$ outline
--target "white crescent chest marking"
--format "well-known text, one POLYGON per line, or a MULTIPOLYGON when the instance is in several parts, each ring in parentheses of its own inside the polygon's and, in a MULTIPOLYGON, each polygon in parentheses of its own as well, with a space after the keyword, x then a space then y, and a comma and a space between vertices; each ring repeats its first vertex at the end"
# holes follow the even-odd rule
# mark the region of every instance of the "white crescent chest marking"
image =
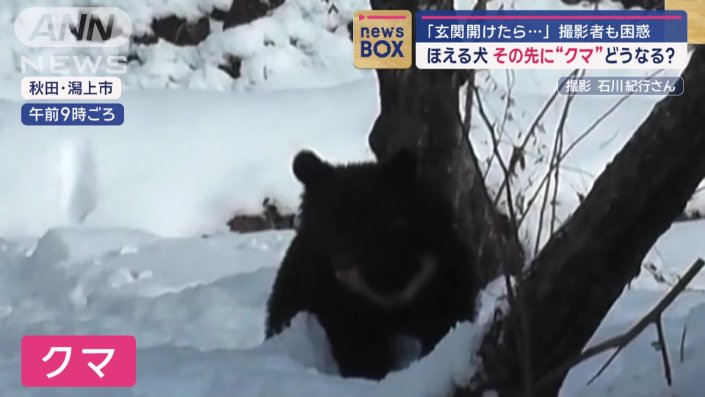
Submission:
POLYGON ((381 307, 392 308, 408 304, 430 280, 436 271, 438 264, 437 259, 429 254, 421 258, 421 267, 419 271, 401 291, 389 294, 382 294, 372 289, 360 273, 358 268, 336 272, 337 279, 345 286, 354 292, 365 297, 381 307))

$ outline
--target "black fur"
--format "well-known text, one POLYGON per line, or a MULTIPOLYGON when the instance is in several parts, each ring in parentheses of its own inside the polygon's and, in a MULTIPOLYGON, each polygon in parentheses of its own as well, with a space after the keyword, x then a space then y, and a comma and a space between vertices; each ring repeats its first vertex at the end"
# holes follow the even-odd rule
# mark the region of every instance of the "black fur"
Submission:
POLYGON ((333 166, 323 161, 309 150, 298 153, 293 163, 294 174, 304 185, 300 224, 277 275, 267 306, 266 338, 271 337, 284 329, 298 312, 306 311, 315 314, 328 335, 334 357, 343 376, 380 379, 395 367, 391 339, 399 334, 417 337, 422 345, 422 354, 428 354, 441 338, 459 321, 474 319, 478 287, 470 254, 454 236, 452 213, 416 176, 416 158, 411 153, 402 151, 385 163, 368 163, 333 166), (402 307, 384 308, 345 287, 336 279, 335 270, 357 267, 368 284, 378 293, 392 293, 401 289, 418 273, 421 256, 428 253, 438 259, 438 270, 433 277, 408 305, 402 307))

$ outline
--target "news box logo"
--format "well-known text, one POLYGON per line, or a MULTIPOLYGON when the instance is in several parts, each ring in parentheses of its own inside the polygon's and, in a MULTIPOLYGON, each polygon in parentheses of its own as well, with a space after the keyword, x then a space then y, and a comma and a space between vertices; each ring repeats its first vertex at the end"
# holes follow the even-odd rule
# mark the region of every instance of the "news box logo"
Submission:
POLYGON ((688 15, 688 24, 687 28, 688 32, 688 44, 705 44, 705 1, 701 0, 665 0, 665 10, 680 10, 685 11, 688 15))
POLYGON ((361 69, 403 69, 410 68, 413 62, 412 45, 412 16, 409 10, 386 10, 384 11, 357 11, 354 18, 353 27, 354 61, 354 67, 361 69))

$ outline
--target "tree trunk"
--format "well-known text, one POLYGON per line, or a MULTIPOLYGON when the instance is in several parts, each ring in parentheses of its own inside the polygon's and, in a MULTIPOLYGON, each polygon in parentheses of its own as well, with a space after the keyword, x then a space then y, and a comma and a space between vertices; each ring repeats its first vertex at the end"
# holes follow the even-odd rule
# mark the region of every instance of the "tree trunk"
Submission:
MULTIPOLYGON (((413 68, 402 70, 377 70, 380 93, 380 113, 369 136, 369 144, 378 159, 383 159, 403 147, 415 150, 419 155, 421 172, 454 208, 457 222, 456 229, 458 235, 474 253, 483 284, 495 279, 503 267, 517 272, 523 264, 523 252, 514 227, 510 226, 508 219, 498 212, 488 195, 476 158, 459 117, 459 88, 467 81, 472 88, 474 81, 474 73, 465 71, 421 70, 413 68)), ((407 1, 371 1, 373 9, 452 9, 452 1, 445 0, 429 3, 421 2, 418 7, 407 1)))

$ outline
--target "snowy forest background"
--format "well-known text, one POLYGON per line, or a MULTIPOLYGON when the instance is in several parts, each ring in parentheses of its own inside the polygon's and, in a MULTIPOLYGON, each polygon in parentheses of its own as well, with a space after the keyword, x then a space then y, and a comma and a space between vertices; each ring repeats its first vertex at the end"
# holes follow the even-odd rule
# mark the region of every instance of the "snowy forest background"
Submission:
MULTIPOLYGON (((264 304, 280 259, 293 233, 289 228, 301 189, 290 171, 291 158, 301 148, 311 148, 333 162, 374 159, 366 138, 379 110, 375 73, 354 69, 348 27, 355 9, 369 9, 369 3, 356 0, 291 0, 240 10, 234 22, 226 16, 231 0, 135 0, 51 1, 51 5, 117 6, 128 12, 136 26, 134 43, 112 50, 79 50, 95 56, 118 54, 130 57, 124 84, 125 125, 118 127, 76 127, 31 128, 20 125, 19 57, 49 53, 21 46, 14 38, 13 17, 23 8, 49 1, 5 0, 0 7, 0 88, 0 396, 194 396, 281 397, 305 395, 438 397, 464 382, 475 364, 464 353, 472 349, 502 290, 499 282, 483 294, 484 308, 478 324, 459 326, 432 355, 379 383, 336 378, 323 333, 314 319, 301 315, 289 332, 263 344, 264 304), (19 341, 24 334, 103 333, 135 335, 138 343, 138 379, 136 388, 94 391, 23 389, 19 376, 19 341)), ((678 75, 680 71, 495 71, 479 71, 475 79, 480 94, 474 105, 469 135, 484 171, 486 183, 502 209, 508 204, 499 192, 504 179, 495 151, 513 167, 513 205, 523 216, 519 235, 530 257, 579 204, 596 178, 661 98, 644 96, 568 98, 554 95, 558 78, 572 73, 590 75, 678 75), (558 181, 549 175, 557 136, 563 141, 558 181)), ((701 397, 700 378, 705 371, 705 275, 699 275, 663 315, 674 380, 671 388, 666 384, 653 326, 628 345, 598 379, 585 386, 612 353, 607 351, 572 369, 560 396, 701 397)), ((696 258, 705 256, 705 188, 701 189, 690 202, 683 217, 651 248, 640 274, 625 291, 594 336, 591 345, 625 331, 664 295, 696 258)), ((562 0, 521 1, 493 0, 488 8, 565 9, 562 0)), ((475 2, 457 0, 456 9, 470 9, 475 2)), ((604 2, 600 8, 622 9, 620 3, 604 2)))

